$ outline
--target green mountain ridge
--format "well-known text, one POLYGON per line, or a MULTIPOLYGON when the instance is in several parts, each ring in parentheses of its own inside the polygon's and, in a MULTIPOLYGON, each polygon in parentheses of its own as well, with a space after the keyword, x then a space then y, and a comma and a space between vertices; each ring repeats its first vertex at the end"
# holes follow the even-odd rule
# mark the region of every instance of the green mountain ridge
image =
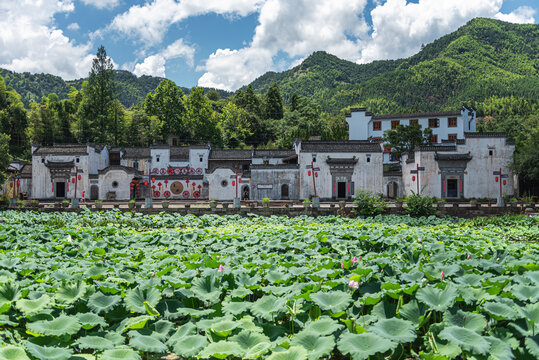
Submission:
MULTIPOLYGON (((21 100, 27 108, 32 101, 39 102, 43 96, 47 96, 52 93, 56 93, 60 100, 67 99, 71 85, 78 90, 81 90, 82 84, 87 78, 65 81, 61 77, 49 74, 32 74, 27 72, 19 73, 0 68, 0 76, 2 76, 7 86, 11 87, 21 95, 21 100)), ((115 70, 115 81, 119 100, 124 106, 129 107, 136 104, 145 99, 146 95, 154 90, 164 78, 144 75, 138 77, 129 71, 121 70, 115 70)), ((227 97, 232 95, 232 93, 224 90, 217 90, 221 97, 227 97)), ((191 89, 182 87, 181 88, 185 94, 189 94, 191 89)))
POLYGON ((490 97, 516 96, 531 99, 535 102, 539 97, 539 26, 514 24, 492 19, 475 18, 454 32, 444 36, 427 45, 418 53, 406 59, 378 61, 367 64, 357 64, 323 52, 315 52, 296 67, 281 73, 266 73, 251 83, 255 91, 263 94, 273 82, 277 83, 285 100, 289 100, 294 92, 318 103, 324 111, 335 112, 347 107, 360 105, 369 107, 372 112, 383 113, 401 111, 422 111, 443 110, 458 107, 462 104, 482 101, 490 97))

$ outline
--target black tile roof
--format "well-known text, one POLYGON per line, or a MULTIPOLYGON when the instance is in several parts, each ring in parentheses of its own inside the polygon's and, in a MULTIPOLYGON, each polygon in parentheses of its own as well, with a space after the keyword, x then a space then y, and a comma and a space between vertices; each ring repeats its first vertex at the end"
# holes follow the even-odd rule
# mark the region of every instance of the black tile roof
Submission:
POLYGON ((380 143, 360 140, 348 140, 344 141, 301 141, 301 151, 310 152, 330 153, 333 152, 382 152, 382 148, 380 143))
POLYGON ((21 178, 32 178, 32 164, 28 164, 24 165, 20 172, 21 178))
POLYGON ((434 144, 432 145, 425 145, 416 147, 415 150, 422 151, 455 151, 457 150, 456 145, 438 145, 434 144))
POLYGON ((506 133, 504 132, 465 132, 464 134, 465 138, 502 138, 506 137, 506 133))
POLYGON ((211 150, 209 160, 250 160, 252 157, 252 150, 211 150))
POLYGON ((393 119, 415 118, 434 117, 456 116, 461 115, 461 110, 456 110, 454 111, 437 112, 417 113, 402 113, 398 114, 376 115, 372 116, 372 120, 393 119))
POLYGON ((138 175, 142 175, 144 174, 140 171, 132 167, 128 167, 120 165, 112 165, 98 171, 99 174, 104 174, 110 171, 119 170, 123 171, 127 173, 133 173, 138 175))
POLYGON ((88 155, 88 149, 86 145, 55 145, 53 146, 40 146, 34 151, 32 155, 88 155))
POLYGON ((253 164, 250 166, 251 170, 251 171, 258 170, 269 170, 288 169, 299 169, 299 165, 297 164, 253 164))
POLYGON ((170 150, 170 161, 189 161, 189 157, 190 147, 171 147, 170 150))
POLYGON ((120 149, 124 152, 123 157, 125 159, 147 159, 151 158, 151 155, 150 148, 144 147, 129 147, 120 149))
POLYGON ((258 150, 255 150, 254 153, 253 157, 256 158, 285 158, 296 155, 295 151, 294 150, 286 149, 262 149, 258 150))
POLYGON ((435 156, 435 160, 440 161, 446 161, 463 160, 468 161, 472 159, 472 156, 468 153, 462 153, 444 154, 440 154, 436 153, 435 156))

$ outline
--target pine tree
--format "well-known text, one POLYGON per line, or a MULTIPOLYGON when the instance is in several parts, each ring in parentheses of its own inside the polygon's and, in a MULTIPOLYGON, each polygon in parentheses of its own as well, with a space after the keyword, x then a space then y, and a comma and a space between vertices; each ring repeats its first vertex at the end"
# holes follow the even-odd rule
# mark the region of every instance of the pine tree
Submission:
POLYGON ((264 111, 265 119, 282 119, 283 117, 284 109, 283 105, 283 101, 278 85, 275 83, 273 83, 268 90, 264 98, 264 111))

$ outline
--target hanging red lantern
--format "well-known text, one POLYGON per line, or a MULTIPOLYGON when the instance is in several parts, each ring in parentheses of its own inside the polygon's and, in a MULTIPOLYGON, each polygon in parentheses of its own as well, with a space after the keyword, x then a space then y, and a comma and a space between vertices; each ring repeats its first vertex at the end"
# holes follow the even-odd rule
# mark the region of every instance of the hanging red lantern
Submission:
POLYGON ((78 175, 78 180, 81 180, 81 175, 78 175))
POLYGON ((415 176, 412 176, 412 181, 415 181, 415 176))
POLYGON ((20 180, 17 180, 17 187, 20 187, 20 180))
POLYGON ((308 176, 311 176, 311 171, 308 171, 308 176))
POLYGON ((235 184, 235 181, 232 181, 232 186, 235 186, 236 182, 235 184))
POLYGON ((499 181, 498 177, 495 177, 495 181, 498 182, 499 181))
POLYGON ((238 183, 241 183, 242 181, 242 179, 240 177, 238 180, 238 183))
POLYGON ((144 185, 147 186, 148 185, 148 181, 144 181, 144 185))
POLYGON ((198 189, 201 189, 202 186, 200 185, 198 185, 198 189))
POLYGON ((8 184, 10 185, 10 188, 13 188, 13 183, 8 184))
POLYGON ((189 184, 189 179, 187 179, 186 182, 186 184, 189 184))
POLYGON ((152 185, 152 189, 155 189, 157 187, 154 185, 152 185))
POLYGON ((160 188, 162 185, 162 183, 160 182, 157 184, 160 188))
POLYGON ((164 180, 164 183, 167 184, 168 184, 168 180, 164 180))
POLYGON ((155 182, 155 178, 152 178, 151 181, 154 182, 155 182))
POLYGON ((75 178, 73 178, 72 181, 72 183, 75 183, 75 178))
POLYGON ((317 177, 318 177, 318 173, 314 173, 314 176, 317 177))
POLYGON ((506 185, 506 180, 503 180, 503 185, 506 185))

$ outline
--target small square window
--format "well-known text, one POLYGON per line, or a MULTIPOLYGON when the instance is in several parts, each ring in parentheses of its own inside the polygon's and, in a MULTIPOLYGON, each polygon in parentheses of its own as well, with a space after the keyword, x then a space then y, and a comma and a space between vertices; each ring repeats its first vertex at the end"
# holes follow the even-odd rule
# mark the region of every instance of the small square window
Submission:
POLYGON ((491 149, 489 149, 489 156, 493 156, 493 150, 491 149))
POLYGON ((158 155, 156 158, 156 162, 160 162, 160 158, 158 155))
POLYGON ((312 162, 316 162, 316 156, 314 153, 312 157, 312 162))
POLYGON ((41 161, 41 163, 45 163, 45 158, 42 158, 41 161))
POLYGON ((453 118, 448 118, 448 127, 457 127, 457 118, 455 117, 451 117, 453 118))
POLYGON ((431 143, 438 143, 438 135, 434 134, 432 134, 430 139, 431 141, 431 143))
POLYGON ((80 158, 76 158, 76 163, 80 163, 80 158))
POLYGON ((457 139, 457 134, 449 134, 448 136, 448 140, 451 141, 456 141, 457 139))
POLYGON ((203 156, 199 156, 199 162, 203 162, 203 156))
POLYGON ((381 126, 381 121, 374 121, 373 124, 373 131, 380 131, 382 127, 381 126))
POLYGON ((429 128, 438 128, 439 126, 439 119, 435 118, 431 118, 430 120, 429 118, 429 128))
POLYGON ((413 119, 409 121, 409 125, 417 125, 418 123, 418 119, 413 119))
POLYGON ((366 162, 369 163, 370 163, 371 158, 368 156, 367 155, 366 162))
POLYGON ((400 123, 400 121, 398 120, 392 120, 391 123, 391 129, 394 130, 395 130, 400 123))

